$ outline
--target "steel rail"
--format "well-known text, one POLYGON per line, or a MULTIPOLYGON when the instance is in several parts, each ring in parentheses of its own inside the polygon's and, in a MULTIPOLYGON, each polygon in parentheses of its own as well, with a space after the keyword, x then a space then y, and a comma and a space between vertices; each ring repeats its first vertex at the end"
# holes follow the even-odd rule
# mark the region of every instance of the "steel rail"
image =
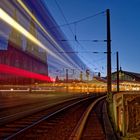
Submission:
POLYGON ((70 140, 80 140, 81 137, 86 123, 88 119, 88 117, 90 113, 93 108, 97 103, 105 98, 106 98, 106 94, 105 96, 99 98, 94 101, 87 109, 82 116, 74 130, 71 135, 69 139, 70 140))
POLYGON ((52 107, 59 104, 67 102, 73 100, 77 99, 80 97, 75 97, 73 98, 67 99, 57 102, 45 105, 40 106, 36 108, 27 110, 13 114, 8 116, 2 117, 0 119, 0 124, 2 125, 5 123, 3 122, 8 122, 13 119, 16 118, 18 119, 19 118, 25 116, 30 115, 37 112, 41 111, 50 107, 52 107), (17 117, 18 115, 18 118, 17 117))
POLYGON ((92 97, 83 98, 85 99, 80 99, 80 100, 66 106, 54 112, 49 115, 46 116, 35 122, 30 125, 29 125, 26 127, 11 135, 4 139, 4 140, 8 140, 13 139, 17 136, 18 136, 23 133, 27 130, 28 130, 37 125, 45 120, 50 118, 59 113, 75 105, 90 99, 95 98, 95 96, 90 96, 92 97))

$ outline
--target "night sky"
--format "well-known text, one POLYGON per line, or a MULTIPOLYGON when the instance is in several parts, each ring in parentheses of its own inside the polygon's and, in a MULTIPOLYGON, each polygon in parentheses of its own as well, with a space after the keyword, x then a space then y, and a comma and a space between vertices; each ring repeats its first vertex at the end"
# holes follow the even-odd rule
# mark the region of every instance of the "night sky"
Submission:
MULTIPOLYGON (((123 70, 127 71, 138 72, 139 74, 139 64, 140 54, 139 56, 140 48, 140 8, 140 0, 118 0, 114 1, 108 0, 54 0, 40 0, 47 6, 57 23, 60 25, 66 24, 67 19, 67 23, 70 23, 76 21, 85 17, 89 16, 105 11, 106 9, 110 9, 111 19, 111 29, 112 61, 112 71, 116 71, 116 51, 119 51, 120 64, 123 70), (64 18, 65 15, 66 20, 64 18)), ((92 42, 91 40, 106 40, 106 17, 105 13, 104 13, 97 16, 81 22, 75 24, 71 24, 68 26, 60 26, 60 27, 66 35, 69 42, 72 46, 75 51, 77 51, 79 56, 92 70, 96 72, 100 71, 104 75, 106 75, 106 54, 101 53, 106 51, 106 42, 92 42), (74 34, 80 42, 79 44, 75 41, 74 34), (94 51, 99 52, 99 54, 93 54, 94 51), (90 40, 88 41, 81 41, 83 40, 90 40)))

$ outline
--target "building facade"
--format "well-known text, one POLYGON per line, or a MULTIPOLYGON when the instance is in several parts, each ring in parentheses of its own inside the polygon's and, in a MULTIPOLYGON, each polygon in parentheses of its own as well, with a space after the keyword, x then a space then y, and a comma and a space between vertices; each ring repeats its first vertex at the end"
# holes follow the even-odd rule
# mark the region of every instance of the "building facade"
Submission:
MULTIPOLYGON (((135 73, 121 70, 119 72, 119 80, 122 81, 129 81, 136 82, 140 82, 140 73, 135 73)), ((113 72, 115 73, 112 73, 112 80, 115 81, 117 80, 117 72, 113 72)))

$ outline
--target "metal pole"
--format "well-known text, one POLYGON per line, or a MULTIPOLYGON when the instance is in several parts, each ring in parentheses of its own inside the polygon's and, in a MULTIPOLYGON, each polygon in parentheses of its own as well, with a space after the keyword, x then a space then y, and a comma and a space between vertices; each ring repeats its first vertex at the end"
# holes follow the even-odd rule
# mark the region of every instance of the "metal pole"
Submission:
POLYGON ((107 99, 108 105, 109 115, 111 119, 112 122, 114 122, 114 113, 113 109, 114 111, 113 102, 113 98, 112 89, 111 78, 112 80, 111 76, 112 72, 111 74, 111 39, 110 35, 111 37, 110 32, 110 13, 109 9, 106 10, 107 20, 107 99))
POLYGON ((106 11, 106 15, 107 19, 106 17, 107 23, 107 87, 108 101, 112 101, 112 95, 111 90, 112 92, 111 79, 111 44, 110 29, 110 11, 108 8, 106 11))
POLYGON ((119 55, 117 50, 116 54, 117 64, 117 92, 119 92, 119 55))

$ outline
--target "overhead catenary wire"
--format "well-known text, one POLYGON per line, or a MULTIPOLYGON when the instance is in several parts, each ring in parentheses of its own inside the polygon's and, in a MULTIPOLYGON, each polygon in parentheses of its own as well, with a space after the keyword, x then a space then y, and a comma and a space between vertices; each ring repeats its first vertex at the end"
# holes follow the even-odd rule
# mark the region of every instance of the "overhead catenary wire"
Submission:
MULTIPOLYGON (((67 23, 69 23, 67 19, 64 14, 64 13, 57 1, 58 0, 55 0, 55 2, 57 6, 63 17, 65 21, 68 26, 68 27, 74 38, 78 45, 79 45, 84 49, 86 49, 82 46, 84 45, 80 45, 82 44, 77 40, 76 34, 75 35, 74 32, 72 30, 71 26, 67 23)), ((76 33, 76 25, 75 27, 75 33, 76 33)))
MULTIPOLYGON (((78 41, 89 42, 89 41, 92 42, 107 42, 107 40, 99 40, 95 39, 95 40, 90 39, 92 40, 86 39, 78 39, 78 41)), ((76 40, 71 40, 61 39, 63 40, 58 40, 61 41, 74 41, 76 40)), ((77 38, 76 39, 77 41, 77 38)))
POLYGON ((91 51, 66 51, 62 52, 56 52, 59 53, 91 53, 98 54, 101 53, 99 54, 103 53, 106 54, 108 52, 101 52, 93 51, 95 52, 91 51))
MULTIPOLYGON (((53 26, 49 28, 57 28, 65 26, 68 26, 73 24, 77 24, 84 21, 95 17, 99 15, 101 15, 105 13, 105 11, 103 11, 98 13, 97 13, 90 16, 85 17, 78 20, 76 20, 72 22, 67 22, 66 24, 62 24, 57 26, 53 26)), ((55 1, 56 1, 57 0, 55 0, 55 1)))
MULTIPOLYGON (((59 27, 59 28, 63 26, 67 26, 70 31, 72 34, 74 39, 72 40, 70 41, 75 41, 84 51, 84 52, 73 51, 69 52, 57 52, 60 53, 78 53, 76 54, 81 53, 100 53, 98 52, 89 52, 85 51, 87 50, 79 41, 81 41, 77 39, 77 34, 76 36, 77 31, 76 28, 78 23, 82 22, 86 20, 90 19, 99 15, 101 15, 105 13, 105 11, 100 12, 96 14, 89 16, 83 18, 72 22, 68 22, 67 18, 65 17, 64 13, 59 4, 57 0, 54 0, 57 6, 65 21, 65 24, 52 27, 49 28, 55 28, 59 27), (74 32, 72 29, 70 25, 73 24, 74 26, 74 32)), ((106 42, 106 40, 91 40, 93 42, 106 42)), ((61 41, 69 41, 71 40, 62 40, 64 39, 60 40, 61 41)), ((90 40, 85 40, 85 41, 89 41, 90 40)), ((102 52, 105 53, 107 52, 102 52)))
MULTIPOLYGON (((77 23, 82 21, 85 20, 90 19, 88 18, 94 17, 101 14, 105 13, 105 11, 95 14, 94 15, 83 18, 74 22, 73 23, 75 27, 75 35, 74 32, 73 33, 72 29, 70 25, 72 22, 69 24, 69 23, 66 17, 65 16, 63 11, 57 1, 58 0, 55 0, 55 2, 64 19, 66 23, 66 24, 71 32, 74 38, 74 42, 75 41, 84 49, 86 48, 82 45, 81 44, 77 38, 76 31, 76 25, 77 23)), ((97 40, 91 40, 94 42, 100 42, 97 40)), ((65 41, 67 40, 63 40, 61 41, 65 41)), ((104 42, 106 41, 105 39, 104 42)))
MULTIPOLYGON (((72 30, 70 26, 69 27, 69 23, 67 19, 64 14, 64 13, 59 4, 57 1, 58 0, 54 0, 59 10, 65 21, 68 26, 69 29, 74 37, 75 37, 75 35, 72 30)), ((56 27, 57 27, 57 26, 56 25, 56 27)))
MULTIPOLYGON (((68 25, 68 29, 70 30, 71 33, 71 32, 76 42, 79 44, 77 40, 76 34, 75 35, 70 25, 68 24, 69 23, 66 17, 65 17, 63 10, 61 8, 58 2, 57 2, 57 0, 54 0, 62 16, 62 15, 65 21, 65 22, 68 25)), ((75 32, 76 32, 76 29, 75 29, 75 32)), ((76 27, 75 27, 76 28, 76 27)))
MULTIPOLYGON (((84 49, 86 48, 82 45, 81 44, 77 38, 76 31, 76 27, 77 23, 81 22, 86 20, 97 16, 105 13, 105 11, 104 11, 94 14, 93 15, 82 18, 73 22, 68 22, 67 18, 65 17, 64 13, 59 4, 57 1, 58 0, 54 0, 56 4, 64 19, 66 23, 66 24, 55 26, 54 25, 55 28, 63 26, 66 26, 67 25, 72 34, 74 38, 74 41, 78 42, 76 43, 78 44, 84 49), (74 24, 75 28, 75 34, 73 31, 70 25, 73 24, 74 24)), ((106 40, 92 40, 92 42, 106 42, 106 40)), ((61 40, 64 41, 70 41, 68 40, 61 40)))

